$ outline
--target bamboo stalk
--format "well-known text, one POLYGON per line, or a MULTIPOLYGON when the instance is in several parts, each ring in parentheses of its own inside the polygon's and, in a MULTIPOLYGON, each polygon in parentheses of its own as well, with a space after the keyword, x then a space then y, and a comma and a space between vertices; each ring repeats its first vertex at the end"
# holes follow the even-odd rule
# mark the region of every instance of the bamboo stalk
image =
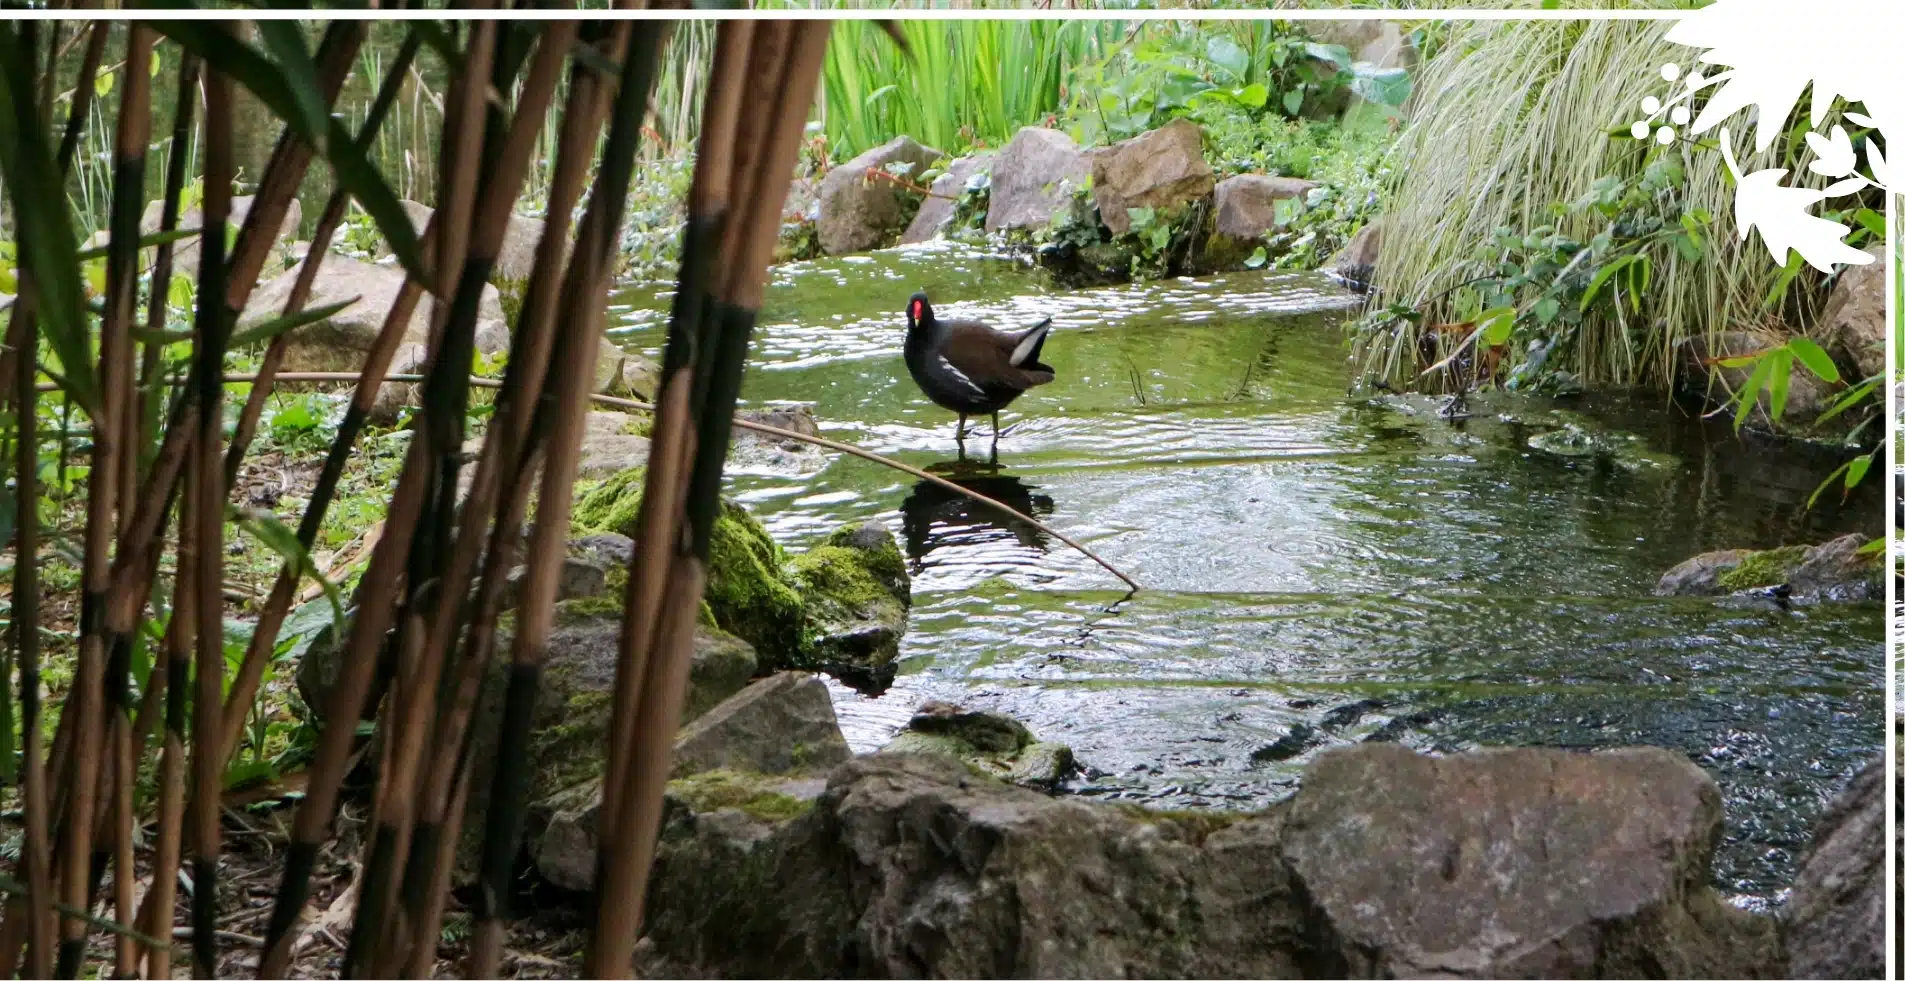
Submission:
MULTIPOLYGON (((23 753, 22 794, 26 828, 21 848, 28 886, 27 900, 17 906, 9 901, 9 926, 23 913, 26 929, 11 931, 25 936, 28 945, 30 977, 50 977, 54 966, 52 899, 46 775, 41 736, 38 549, 39 545, 39 504, 36 367, 33 355, 15 357, 17 405, 15 552, 12 623, 19 671, 23 753)), ((2 965, 10 977, 18 952, 9 949, 2 965)), ((32 317, 16 315, 16 321, 30 323, 32 317)), ((35 335, 28 325, 26 336, 35 335)))
POLYGON ((626 196, 662 36, 659 26, 646 21, 633 28, 596 183, 568 271, 564 320, 572 326, 559 339, 551 360, 555 396, 544 405, 553 414, 515 635, 484 838, 477 921, 471 947, 469 974, 478 977, 494 976, 500 956, 510 874, 519 845, 527 806, 528 773, 525 766, 543 655, 552 623, 554 601, 592 375, 591 368, 599 351, 610 257, 625 212, 626 196))
MULTIPOLYGON (((196 580, 192 555, 181 542, 176 555, 175 598, 163 652, 167 666, 166 727, 160 766, 160 803, 153 878, 145 907, 145 932, 149 935, 168 936, 173 919, 183 839, 186 795, 186 734, 190 653, 194 649, 197 617, 190 584, 196 580)), ((170 947, 147 950, 147 977, 171 978, 170 947)), ((180 527, 192 524, 190 500, 181 503, 180 527)))
MULTIPOLYGON (((194 977, 209 978, 216 974, 216 923, 220 837, 219 806, 223 760, 219 753, 223 668, 222 589, 224 501, 221 443, 223 386, 219 377, 235 316, 218 301, 227 295, 229 270, 223 234, 201 235, 197 322, 197 433, 188 480, 188 497, 192 502, 192 523, 180 527, 194 560, 192 586, 196 613, 191 800, 193 870, 192 908, 194 977)), ((223 229, 229 212, 233 169, 232 110, 235 88, 232 79, 214 68, 205 77, 204 168, 203 216, 206 228, 223 229)))

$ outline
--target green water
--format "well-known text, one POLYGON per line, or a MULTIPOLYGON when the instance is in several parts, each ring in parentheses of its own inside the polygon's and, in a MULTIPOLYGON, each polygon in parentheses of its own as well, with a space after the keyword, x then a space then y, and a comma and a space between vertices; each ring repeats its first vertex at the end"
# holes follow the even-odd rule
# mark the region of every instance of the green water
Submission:
MULTIPOLYGON (((777 268, 743 392, 748 404, 810 403, 828 435, 952 476, 1077 538, 1148 587, 1133 597, 1099 567, 1035 530, 867 461, 798 452, 744 453, 730 487, 794 551, 848 520, 880 520, 899 536, 914 573, 915 604, 898 683, 877 699, 836 688, 836 707, 856 749, 877 748, 925 697, 1000 708, 1074 748, 1086 770, 1072 791, 1171 806, 1259 807, 1289 793, 1318 750, 1375 738, 1446 752, 1486 745, 1603 746, 1646 742, 1685 751, 1722 785, 1729 822, 1716 873, 1720 885, 1758 902, 1776 901, 1822 805, 1882 743, 1883 639, 1879 604, 1783 611, 1727 601, 1653 599, 1649 591, 1663 570, 1701 550, 1814 542, 1846 530, 1877 531, 1879 497, 1803 504, 1837 460, 1754 449, 1652 397, 1554 403, 1497 396, 1472 400, 1467 420, 1442 419, 1437 400, 1350 395, 1342 324, 1355 300, 1314 274, 1251 274, 1082 291, 1058 291, 1033 269, 954 246, 939 245, 777 268), (1014 403, 993 464, 982 434, 960 462, 951 417, 915 389, 900 359, 905 297, 925 288, 942 314, 1017 326, 1050 315, 1058 328, 1042 354, 1059 379, 1014 403), (1569 425, 1632 434, 1641 462, 1629 467, 1531 450, 1529 438, 1569 425)), ((611 310, 627 346, 658 353, 668 299, 665 289, 629 287, 611 310)))

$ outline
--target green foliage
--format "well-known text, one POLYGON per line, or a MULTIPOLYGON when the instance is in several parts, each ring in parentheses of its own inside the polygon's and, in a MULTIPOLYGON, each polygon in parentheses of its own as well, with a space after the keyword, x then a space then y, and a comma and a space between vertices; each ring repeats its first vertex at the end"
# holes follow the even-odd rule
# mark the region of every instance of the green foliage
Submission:
POLYGON ((1409 97, 1411 84, 1406 71, 1353 63, 1346 47, 1316 43, 1295 23, 1266 21, 1214 24, 1149 22, 1133 32, 1131 40, 1100 61, 1078 72, 1066 114, 1084 143, 1106 143, 1128 138, 1204 108, 1221 106, 1257 117, 1331 116, 1345 105, 1351 91, 1380 106, 1398 107, 1409 97))

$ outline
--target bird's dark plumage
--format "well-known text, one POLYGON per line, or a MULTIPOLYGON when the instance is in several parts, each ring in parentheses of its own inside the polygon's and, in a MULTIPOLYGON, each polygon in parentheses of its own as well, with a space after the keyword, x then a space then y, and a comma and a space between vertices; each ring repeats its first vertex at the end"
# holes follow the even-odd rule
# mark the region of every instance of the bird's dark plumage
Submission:
POLYGON ((994 414, 994 429, 997 434, 997 413, 1028 389, 1055 380, 1055 370, 1039 361, 1042 346, 1052 327, 1050 318, 1017 333, 1001 331, 976 321, 937 319, 924 292, 910 298, 907 308, 908 330, 903 353, 912 378, 933 402, 959 414, 962 438, 965 416, 994 414))

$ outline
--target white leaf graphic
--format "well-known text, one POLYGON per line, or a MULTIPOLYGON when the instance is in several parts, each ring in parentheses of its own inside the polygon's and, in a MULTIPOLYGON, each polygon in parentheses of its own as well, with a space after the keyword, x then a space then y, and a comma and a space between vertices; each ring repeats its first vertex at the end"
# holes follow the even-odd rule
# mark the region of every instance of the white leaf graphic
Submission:
POLYGON ((1883 154, 1879 140, 1872 138, 1867 138, 1865 146, 1866 161, 1875 181, 1884 186, 1892 188, 1902 187, 1900 178, 1905 176, 1892 173, 1890 163, 1883 154))
POLYGON ((1756 226, 1775 263, 1783 264, 1789 249, 1796 249, 1809 265, 1830 275, 1834 262, 1860 265, 1872 262, 1873 256, 1845 244, 1843 240, 1851 231, 1846 225, 1808 214, 1806 209, 1824 199, 1826 192, 1800 187, 1786 187, 1779 183, 1789 171, 1782 168, 1760 170, 1740 177, 1736 191, 1734 214, 1742 239, 1756 226))
POLYGON ((1834 125, 1829 139, 1809 130, 1804 138, 1817 157, 1808 165, 1812 172, 1829 177, 1843 177, 1851 173, 1856 165, 1856 155, 1849 137, 1841 126, 1834 125))

